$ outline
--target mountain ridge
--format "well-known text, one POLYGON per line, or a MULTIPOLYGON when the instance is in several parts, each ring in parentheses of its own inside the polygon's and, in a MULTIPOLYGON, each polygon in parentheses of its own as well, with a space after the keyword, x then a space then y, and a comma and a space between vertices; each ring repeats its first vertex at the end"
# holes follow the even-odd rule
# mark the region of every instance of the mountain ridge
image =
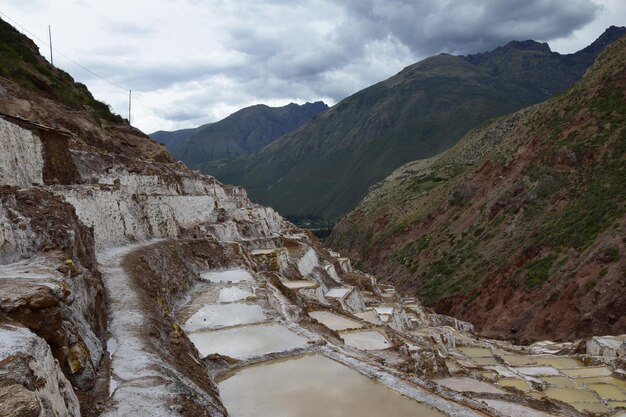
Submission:
POLYGON ((257 151, 282 135, 297 128, 304 123, 320 114, 329 107, 324 103, 319 101, 300 105, 292 103, 279 107, 271 107, 264 104, 258 104, 241 109, 225 118, 219 121, 203 125, 196 128, 179 130, 170 132, 160 131, 149 134, 152 138, 159 141, 165 145, 175 158, 180 160, 193 169, 198 165, 215 160, 228 159, 252 153, 257 151))
POLYGON ((607 48, 577 84, 550 100, 495 119, 471 131, 452 148, 430 159, 414 161, 398 169, 388 178, 372 187, 356 209, 338 223, 331 235, 329 245, 358 261, 371 272, 390 277, 388 281, 409 294, 420 295, 440 312, 472 322, 485 336, 529 342, 548 336, 560 338, 583 335, 599 329, 616 333, 626 331, 623 276, 626 266, 623 232, 626 222, 626 197, 622 181, 626 176, 626 37, 622 37, 607 48))
MULTIPOLYGON (((399 166, 414 159, 432 156, 454 144, 468 130, 493 117, 511 112, 545 99, 565 89, 582 76, 594 55, 588 53, 575 55, 577 60, 552 52, 508 48, 497 53, 481 54, 480 66, 463 56, 437 55, 406 67, 396 75, 345 98, 316 119, 289 133, 254 154, 227 161, 217 161, 199 166, 202 170, 225 182, 243 185, 255 201, 273 206, 282 214, 295 221, 310 218, 334 222, 358 203, 370 186, 384 178, 399 166)), ((595 42, 603 42, 626 29, 618 28, 606 32, 595 42)))

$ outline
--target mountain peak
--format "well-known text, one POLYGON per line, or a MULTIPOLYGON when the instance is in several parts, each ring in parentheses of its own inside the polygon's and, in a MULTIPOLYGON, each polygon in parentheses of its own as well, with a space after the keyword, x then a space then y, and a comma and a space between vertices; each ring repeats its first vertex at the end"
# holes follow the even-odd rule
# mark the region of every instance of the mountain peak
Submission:
POLYGON ((622 26, 619 27, 612 25, 605 30, 595 41, 588 46, 572 55, 570 56, 577 56, 591 54, 595 54, 604 49, 608 45, 612 43, 619 38, 626 34, 626 27, 622 26))
POLYGON ((548 44, 544 42, 539 42, 532 40, 526 40, 524 41, 512 41, 508 43, 503 47, 497 48, 494 52, 500 49, 503 50, 517 49, 524 50, 531 50, 547 52, 552 52, 548 44))

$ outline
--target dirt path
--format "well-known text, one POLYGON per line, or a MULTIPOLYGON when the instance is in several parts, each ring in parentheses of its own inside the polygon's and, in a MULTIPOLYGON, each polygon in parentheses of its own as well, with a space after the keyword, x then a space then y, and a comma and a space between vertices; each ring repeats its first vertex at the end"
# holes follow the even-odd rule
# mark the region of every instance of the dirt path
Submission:
POLYGON ((178 402, 181 384, 193 390, 198 395, 206 398, 207 403, 212 401, 203 390, 179 372, 170 364, 166 363, 151 349, 146 340, 146 329, 150 324, 141 309, 141 300, 130 277, 121 265, 125 256, 140 248, 154 244, 158 241, 144 243, 107 249, 98 253, 98 260, 109 303, 109 328, 110 336, 107 345, 111 360, 110 397, 102 416, 120 416, 141 415, 158 417, 163 416, 180 415, 180 408, 178 402))

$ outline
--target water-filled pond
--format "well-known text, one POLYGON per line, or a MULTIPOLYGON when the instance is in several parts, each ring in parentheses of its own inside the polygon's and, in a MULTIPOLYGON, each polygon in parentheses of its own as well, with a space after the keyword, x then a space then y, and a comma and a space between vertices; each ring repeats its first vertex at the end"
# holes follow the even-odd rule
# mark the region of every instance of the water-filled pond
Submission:
POLYGON ((261 307, 255 304, 234 303, 232 304, 212 304, 206 305, 197 310, 186 322, 183 327, 185 331, 189 332, 204 329, 212 329, 253 323, 262 321, 266 319, 261 307))
POLYGON ((290 350, 307 345, 307 339, 278 324, 265 324, 237 327, 213 331, 190 333, 189 337, 203 357, 216 353, 239 359, 243 359, 290 350))
POLYGON ((366 330, 362 331, 341 332, 340 335, 346 344, 361 350, 380 350, 385 349, 391 346, 391 343, 379 332, 375 330, 366 330))
POLYGON ((321 310, 319 311, 314 311, 309 313, 309 317, 313 318, 325 326, 332 330, 338 331, 350 329, 356 329, 364 327, 362 324, 354 320, 339 315, 328 311, 321 310))
POLYGON ((319 354, 315 354, 261 364, 242 369, 219 383, 220 396, 231 417, 256 417, 261 416, 284 417, 354 416, 365 417, 378 417, 382 415, 398 417, 439 417, 444 416, 440 412, 406 397, 331 359, 319 354))

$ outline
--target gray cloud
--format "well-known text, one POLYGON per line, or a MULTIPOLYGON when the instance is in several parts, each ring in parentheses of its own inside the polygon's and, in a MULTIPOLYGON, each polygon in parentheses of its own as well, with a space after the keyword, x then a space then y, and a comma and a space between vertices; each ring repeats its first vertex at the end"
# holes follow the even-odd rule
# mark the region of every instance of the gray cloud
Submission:
MULTIPOLYGON (((54 5, 38 0, 8 0, 7 12, 28 27, 44 28, 52 22, 59 49, 106 78, 139 93, 134 120, 147 131, 187 127, 216 120, 244 106, 261 102, 275 105, 323 99, 331 104, 367 86, 384 79, 422 58, 441 52, 464 54, 482 52, 515 40, 533 39, 543 41, 575 39, 583 48, 601 33, 580 32, 602 12, 601 1, 611 10, 620 10, 620 0, 483 0, 344 0, 340 2, 329 0, 266 0, 262 2, 247 0, 152 0, 93 2, 86 8, 83 0, 58 0, 54 5), (26 2, 38 4, 28 10, 22 6, 26 2), (66 19, 69 12, 75 18, 66 19)), ((68 63, 66 69, 122 113, 127 109, 123 93, 68 63)))
POLYGON ((423 56, 444 51, 451 53, 473 53, 491 49, 512 40, 524 40, 529 39, 548 40, 569 35, 576 29, 592 21, 600 9, 599 5, 588 0, 576 0, 565 2, 558 0, 503 0, 473 1, 453 0, 444 2, 435 0, 417 2, 408 0, 349 0, 347 3, 348 13, 357 23, 362 38, 379 38, 383 35, 389 34, 410 48, 415 54, 423 56))

